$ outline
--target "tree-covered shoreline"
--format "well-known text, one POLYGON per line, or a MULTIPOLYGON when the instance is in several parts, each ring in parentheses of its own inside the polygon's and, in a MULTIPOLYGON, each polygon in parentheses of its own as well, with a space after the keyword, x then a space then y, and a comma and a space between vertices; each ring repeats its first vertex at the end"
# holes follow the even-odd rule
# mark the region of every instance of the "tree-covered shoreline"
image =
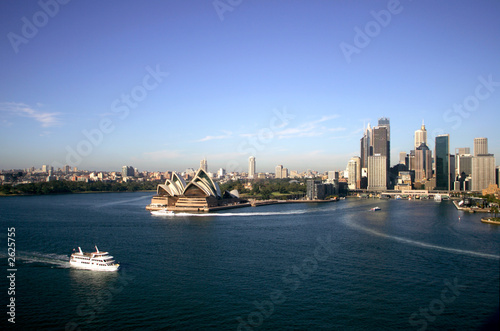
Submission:
POLYGON ((100 181, 94 182, 79 182, 71 181, 58 180, 54 181, 22 184, 13 185, 9 184, 0 185, 0 196, 24 196, 39 195, 60 194, 83 193, 112 192, 125 192, 148 191, 155 191, 158 185, 162 181, 132 182, 104 182, 100 181))

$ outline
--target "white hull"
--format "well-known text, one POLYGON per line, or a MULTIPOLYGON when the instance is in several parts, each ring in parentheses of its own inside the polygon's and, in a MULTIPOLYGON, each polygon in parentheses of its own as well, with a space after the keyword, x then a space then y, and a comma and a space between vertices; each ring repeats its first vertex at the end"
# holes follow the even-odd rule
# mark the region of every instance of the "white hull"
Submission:
POLYGON ((111 266, 107 266, 89 265, 84 265, 80 263, 70 261, 70 265, 75 268, 91 270, 98 271, 116 271, 119 269, 119 265, 117 264, 115 264, 111 266))

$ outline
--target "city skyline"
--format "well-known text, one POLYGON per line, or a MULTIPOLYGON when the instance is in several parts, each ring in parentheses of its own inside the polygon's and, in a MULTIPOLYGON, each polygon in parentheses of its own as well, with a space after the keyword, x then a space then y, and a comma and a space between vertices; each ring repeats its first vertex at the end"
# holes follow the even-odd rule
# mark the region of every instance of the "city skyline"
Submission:
POLYGON ((374 127, 382 116, 390 119, 390 166, 397 164, 400 151, 409 152, 414 147, 414 132, 425 122, 428 146, 433 151, 435 136, 450 134, 450 151, 464 147, 474 148, 474 138, 485 137, 489 140, 488 151, 497 158, 500 154, 500 132, 496 130, 500 97, 500 67, 497 60, 500 54, 500 23, 496 18, 500 5, 497 1, 465 2, 458 6, 426 1, 403 1, 347 2, 299 1, 285 5, 260 1, 244 2, 226 11, 217 10, 210 1, 176 2, 151 2, 146 6, 139 2, 87 4, 46 0, 39 3, 9 2, 0 4, 2 41, 0 66, 3 76, 0 87, 0 170, 47 166, 119 171, 126 164, 149 171, 181 170, 199 165, 201 160, 207 159, 211 173, 219 169, 247 171, 249 156, 257 158, 257 172, 272 172, 279 163, 291 170, 344 170, 351 157, 360 156, 359 140, 369 122, 374 127))

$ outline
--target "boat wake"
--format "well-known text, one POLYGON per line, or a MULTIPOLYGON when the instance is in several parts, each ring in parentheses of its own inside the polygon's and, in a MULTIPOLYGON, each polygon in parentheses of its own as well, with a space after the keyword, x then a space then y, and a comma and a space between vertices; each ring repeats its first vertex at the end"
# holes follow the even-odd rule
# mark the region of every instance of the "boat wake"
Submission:
POLYGON ((19 262, 23 264, 31 264, 39 266, 48 266, 60 268, 70 268, 69 259, 69 255, 51 254, 46 254, 34 252, 26 252, 18 251, 16 257, 16 262, 19 262))
POLYGON ((197 217, 212 217, 216 216, 227 217, 237 217, 260 216, 266 216, 289 215, 304 214, 308 212, 307 210, 295 210, 297 211, 277 212, 250 212, 234 213, 235 212, 228 213, 187 213, 183 212, 171 214, 163 215, 155 215, 153 216, 174 217, 192 217, 190 216, 197 217))
POLYGON ((394 240, 403 243, 415 246, 420 247, 442 251, 457 254, 485 258, 489 259, 500 260, 500 256, 492 254, 478 252, 447 247, 426 243, 392 235, 385 234, 369 228, 362 226, 351 221, 352 222, 345 222, 345 224, 352 228, 354 228, 373 235, 388 239, 394 240))
POLYGON ((147 198, 151 198, 151 195, 146 195, 137 198, 127 199, 116 201, 106 203, 97 205, 94 207, 99 208, 106 207, 108 206, 122 204, 137 201, 143 200, 147 198))

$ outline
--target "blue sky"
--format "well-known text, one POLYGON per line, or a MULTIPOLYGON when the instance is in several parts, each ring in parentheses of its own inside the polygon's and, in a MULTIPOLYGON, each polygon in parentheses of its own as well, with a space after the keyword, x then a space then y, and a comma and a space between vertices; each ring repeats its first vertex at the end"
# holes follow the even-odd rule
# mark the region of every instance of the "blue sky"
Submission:
POLYGON ((4 1, 0 3, 0 73, 0 169, 36 167, 68 164, 90 170, 119 170, 124 165, 131 165, 141 170, 160 171, 198 168, 201 158, 207 158, 210 172, 220 169, 247 171, 248 156, 256 156, 257 171, 273 171, 279 163, 291 170, 343 170, 351 156, 358 155, 363 128, 369 122, 374 125, 379 117, 390 117, 392 164, 397 163, 398 152, 412 150, 414 133, 425 120, 431 150, 435 134, 450 133, 451 148, 473 146, 474 137, 488 137, 490 154, 500 155, 499 109, 500 101, 500 1, 372 1, 276 0, 108 1, 35 1, 4 1))

